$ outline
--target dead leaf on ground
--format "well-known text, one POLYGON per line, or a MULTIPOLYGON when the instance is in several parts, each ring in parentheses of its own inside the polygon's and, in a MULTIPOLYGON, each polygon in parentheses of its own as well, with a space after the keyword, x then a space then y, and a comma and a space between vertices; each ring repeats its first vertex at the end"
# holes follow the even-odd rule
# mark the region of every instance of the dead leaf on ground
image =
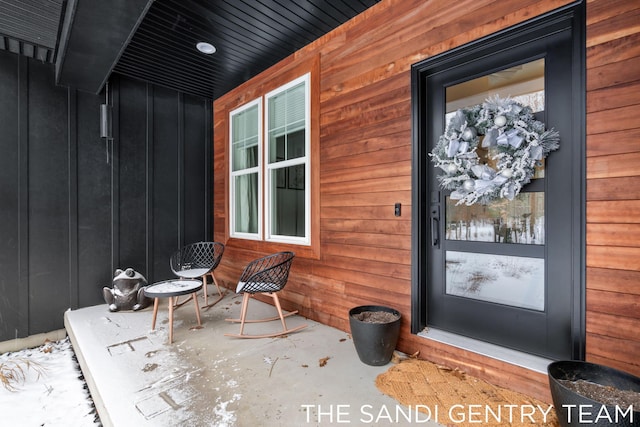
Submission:
POLYGON ((319 365, 320 367, 324 367, 327 363, 330 358, 330 357, 326 356, 328 357, 326 357, 319 359, 319 365))
POLYGON ((194 330, 203 329, 203 326, 199 325, 195 325, 197 326, 193 326, 188 329, 190 330, 194 330))
POLYGON ((438 366, 438 369, 442 371, 449 372, 454 376, 464 380, 466 377, 466 373, 462 371, 458 368, 451 368, 442 366, 438 366))
POLYGON ((394 351, 392 355, 392 359, 391 362, 395 364, 397 364, 410 359, 418 359, 418 356, 420 351, 416 351, 416 352, 410 355, 396 351, 394 351))
POLYGON ((40 351, 47 354, 52 352, 53 351, 52 342, 50 339, 46 338, 40 351))

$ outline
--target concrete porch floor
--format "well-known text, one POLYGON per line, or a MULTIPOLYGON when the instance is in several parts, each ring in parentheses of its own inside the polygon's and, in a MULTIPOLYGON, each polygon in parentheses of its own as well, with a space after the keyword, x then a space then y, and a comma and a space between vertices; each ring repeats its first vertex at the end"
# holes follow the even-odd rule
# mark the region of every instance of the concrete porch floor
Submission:
MULTIPOLYGON (((228 291, 224 299, 208 310, 201 310, 202 328, 198 329, 192 301, 174 311, 174 343, 168 344, 168 300, 161 300, 156 329, 151 331, 152 307, 136 312, 109 312, 106 304, 65 312, 65 325, 104 426, 258 426, 401 425, 435 425, 379 391, 374 384, 377 375, 386 371, 391 365, 376 367, 366 365, 359 360, 352 341, 347 333, 298 316, 287 317, 288 328, 307 323, 307 328, 281 338, 243 339, 225 337, 224 333, 237 333, 240 325, 223 320, 239 317, 241 297, 228 291), (323 367, 320 361, 328 357, 323 367)), ((274 316, 276 308, 256 300, 250 300, 249 316, 253 318, 274 316)), ((281 328, 280 321, 245 325, 245 333, 259 333, 281 328)))

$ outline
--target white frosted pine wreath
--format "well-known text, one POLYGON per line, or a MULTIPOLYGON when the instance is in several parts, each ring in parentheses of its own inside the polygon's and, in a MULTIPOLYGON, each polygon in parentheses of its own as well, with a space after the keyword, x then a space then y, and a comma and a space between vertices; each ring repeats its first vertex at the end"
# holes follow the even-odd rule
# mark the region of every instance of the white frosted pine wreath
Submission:
POLYGON ((472 205, 478 202, 484 204, 500 198, 512 200, 533 177, 536 165, 548 156, 550 152, 559 148, 560 135, 554 129, 546 130, 544 123, 536 120, 530 107, 521 104, 509 98, 496 97, 488 98, 484 103, 468 108, 457 110, 446 129, 429 155, 433 163, 445 173, 438 175, 439 187, 452 191, 450 198, 460 204, 472 205), (476 151, 480 143, 482 148, 496 147, 491 151, 490 157, 495 167, 482 163, 476 151))

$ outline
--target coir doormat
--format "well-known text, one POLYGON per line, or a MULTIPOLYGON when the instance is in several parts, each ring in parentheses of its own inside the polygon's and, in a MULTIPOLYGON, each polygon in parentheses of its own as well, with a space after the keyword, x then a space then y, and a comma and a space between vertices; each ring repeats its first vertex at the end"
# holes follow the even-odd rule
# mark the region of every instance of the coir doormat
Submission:
POLYGON ((379 375, 376 380, 376 385, 381 392, 395 399, 414 413, 413 421, 425 422, 429 420, 448 426, 555 426, 559 425, 553 406, 520 393, 495 386, 480 379, 470 376, 459 370, 446 368, 427 361, 415 359, 407 359, 390 368, 387 372, 379 375))

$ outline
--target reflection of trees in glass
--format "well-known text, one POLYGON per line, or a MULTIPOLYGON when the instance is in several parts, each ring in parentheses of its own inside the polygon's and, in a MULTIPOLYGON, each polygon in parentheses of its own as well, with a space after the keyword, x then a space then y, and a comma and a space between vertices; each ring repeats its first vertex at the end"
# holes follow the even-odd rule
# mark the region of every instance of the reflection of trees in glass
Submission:
POLYGON ((457 288, 457 294, 461 296, 480 293, 482 289, 482 285, 485 283, 495 282, 497 279, 497 275, 491 271, 484 269, 484 270, 471 267, 470 271, 466 269, 464 260, 447 259, 446 266, 448 276, 449 275, 457 275, 463 278, 460 282, 457 288))
POLYGON ((544 90, 534 92, 525 94, 511 97, 516 101, 524 105, 530 106, 534 113, 544 111, 545 105, 545 94, 544 90))
POLYGON ((513 200, 497 200, 488 205, 475 204, 471 206, 461 205, 456 207, 455 202, 447 198, 446 221, 446 238, 450 240, 485 241, 503 243, 544 244, 544 193, 536 192, 534 193, 521 193, 513 200))
POLYGON ((501 271, 502 275, 507 277, 511 277, 515 279, 519 279, 525 276, 532 274, 534 270, 532 266, 525 263, 519 262, 518 258, 512 257, 496 257, 493 263, 495 267, 501 271))
POLYGON ((446 251, 446 294, 537 310, 543 310, 545 305, 545 264, 543 258, 535 258, 465 252, 446 251))
POLYGON ((496 276, 488 276, 485 272, 479 271, 469 272, 469 278, 467 292, 476 294, 480 292, 482 284, 486 282, 491 282, 496 280, 496 276))

